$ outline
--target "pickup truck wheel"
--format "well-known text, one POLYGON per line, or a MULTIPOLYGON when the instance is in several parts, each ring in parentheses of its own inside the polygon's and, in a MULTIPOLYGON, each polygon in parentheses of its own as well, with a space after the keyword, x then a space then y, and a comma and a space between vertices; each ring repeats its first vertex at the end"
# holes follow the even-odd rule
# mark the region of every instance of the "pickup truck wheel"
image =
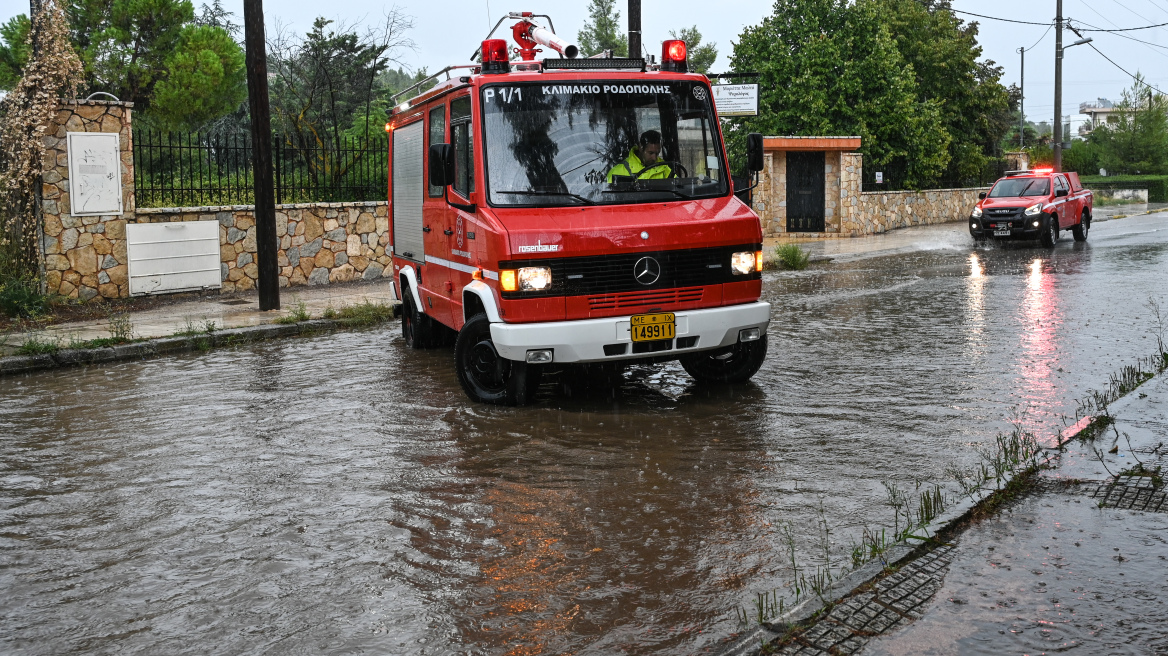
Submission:
POLYGON ((1039 238, 1042 245, 1047 248, 1053 248, 1058 240, 1059 227, 1057 216, 1052 215, 1049 220, 1046 229, 1039 238))
POLYGON ((426 349, 433 348, 439 345, 441 341, 439 331, 442 327, 434 322, 432 318, 420 313, 414 302, 413 295, 407 287, 403 284, 402 331, 403 339, 408 347, 414 349, 426 349))
POLYGON ((704 384, 730 384, 746 382, 758 371, 766 357, 767 347, 767 338, 764 334, 761 339, 749 342, 740 342, 730 347, 712 351, 697 353, 680 358, 681 366, 698 382, 704 384))
POLYGON ((1075 242, 1087 242, 1090 225, 1090 217, 1087 211, 1084 210, 1079 224, 1073 227, 1072 231, 1075 242))
POLYGON ((460 384, 466 393, 473 401, 498 405, 524 405, 533 401, 542 370, 525 362, 512 361, 500 356, 494 346, 490 332, 490 323, 486 315, 480 313, 469 319, 459 332, 455 344, 456 371, 460 384))

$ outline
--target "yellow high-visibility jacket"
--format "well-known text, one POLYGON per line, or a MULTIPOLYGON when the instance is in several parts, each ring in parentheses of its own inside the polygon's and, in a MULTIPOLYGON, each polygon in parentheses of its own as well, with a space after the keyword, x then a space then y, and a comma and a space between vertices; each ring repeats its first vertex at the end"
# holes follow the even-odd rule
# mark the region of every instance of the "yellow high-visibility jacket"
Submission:
POLYGON ((637 176, 646 168, 637 154, 634 148, 625 160, 615 165, 609 172, 607 176, 607 182, 611 183, 614 176, 626 176, 639 177, 639 179, 667 179, 672 172, 670 167, 660 160, 652 166, 642 175, 637 176))

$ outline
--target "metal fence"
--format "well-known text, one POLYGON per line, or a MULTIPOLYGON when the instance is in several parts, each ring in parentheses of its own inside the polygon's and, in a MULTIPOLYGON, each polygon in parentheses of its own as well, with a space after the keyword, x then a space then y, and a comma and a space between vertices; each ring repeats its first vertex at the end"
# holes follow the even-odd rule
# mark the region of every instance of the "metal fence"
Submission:
MULTIPOLYGON (((885 191, 900 191, 910 189, 905 183, 904 163, 880 166, 871 163, 870 158, 865 154, 862 171, 862 192, 885 191), (882 173, 881 182, 877 182, 877 172, 882 173)), ((960 179, 943 177, 929 187, 942 188, 967 188, 988 186, 1004 175, 1009 168, 1009 161, 1005 158, 994 157, 987 160, 981 171, 975 175, 960 179)))
MULTIPOLYGON (((133 137, 135 192, 138 207, 176 207, 254 204, 251 136, 245 135, 208 136, 197 133, 181 133, 135 130, 133 137)), ((326 143, 308 137, 274 134, 273 153, 276 204, 295 203, 387 200, 388 140, 380 134, 369 137, 348 137, 326 143)))

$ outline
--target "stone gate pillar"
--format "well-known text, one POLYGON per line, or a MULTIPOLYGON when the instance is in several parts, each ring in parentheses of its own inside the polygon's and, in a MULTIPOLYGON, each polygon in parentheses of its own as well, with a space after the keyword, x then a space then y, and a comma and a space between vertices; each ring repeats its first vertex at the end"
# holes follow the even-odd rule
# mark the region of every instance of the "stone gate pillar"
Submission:
POLYGON ((46 148, 43 166, 41 251, 44 263, 47 292, 86 301, 98 298, 120 298, 129 296, 125 224, 135 213, 131 109, 134 103, 90 100, 62 100, 55 119, 44 141, 46 148), (74 216, 71 211, 68 133, 115 133, 119 135, 119 161, 122 195, 122 214, 74 216))

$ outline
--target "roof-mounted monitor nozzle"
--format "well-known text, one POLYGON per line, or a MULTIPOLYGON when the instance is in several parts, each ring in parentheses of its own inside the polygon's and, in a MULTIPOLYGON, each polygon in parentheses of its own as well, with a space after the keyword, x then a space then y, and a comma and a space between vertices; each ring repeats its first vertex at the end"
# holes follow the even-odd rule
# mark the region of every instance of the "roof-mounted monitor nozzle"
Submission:
MULTIPOLYGON (((559 37, 555 33, 550 16, 544 15, 537 15, 532 12, 511 12, 499 20, 487 36, 487 40, 492 40, 491 37, 503 22, 510 19, 516 19, 520 21, 512 26, 512 34, 514 39, 519 46, 518 52, 522 61, 534 61, 536 55, 539 51, 536 46, 544 46, 558 53, 565 58, 572 59, 579 57, 579 49, 577 45, 559 37), (539 18, 546 19, 549 28, 541 27, 533 20, 539 18)), ((472 60, 478 58, 481 52, 481 48, 470 55, 472 60)))

